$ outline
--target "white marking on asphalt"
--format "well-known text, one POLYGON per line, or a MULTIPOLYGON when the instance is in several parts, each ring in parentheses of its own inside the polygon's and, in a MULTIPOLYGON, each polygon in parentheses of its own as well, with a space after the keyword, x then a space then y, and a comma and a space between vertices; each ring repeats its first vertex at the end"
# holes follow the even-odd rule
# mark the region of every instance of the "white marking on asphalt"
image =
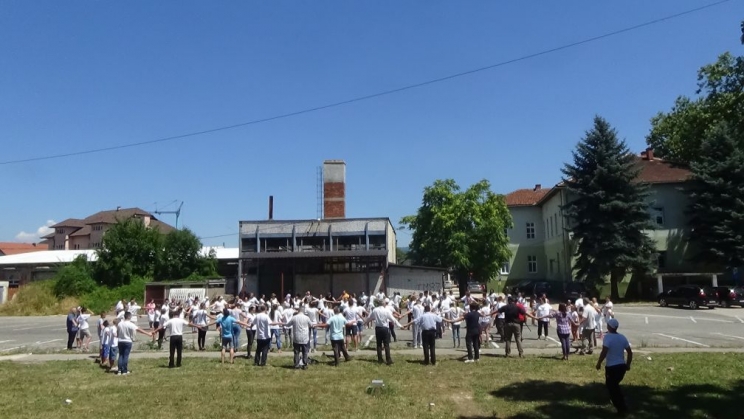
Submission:
POLYGON ((649 321, 647 315, 645 318, 645 324, 649 324, 649 321))
POLYGON ((242 345, 241 344, 240 348, 247 347, 248 344, 246 343, 242 345))
POLYGON ((499 349, 500 348, 498 344, 496 342, 492 341, 490 343, 497 349, 499 349))
POLYGON ((737 339, 744 340, 744 337, 735 336, 733 335, 729 335, 721 333, 714 333, 712 334, 723 336, 737 339))
POLYGON ((744 319, 743 319, 738 316, 736 316, 736 319, 740 321, 742 323, 744 323, 744 319))
MULTIPOLYGON (((658 315, 651 314, 631 313, 615 313, 616 317, 621 316, 638 316, 657 317, 661 318, 682 319, 689 319, 689 317, 678 316, 658 315)), ((702 318, 698 317, 697 320, 708 321, 718 322, 725 323, 735 323, 731 320, 726 320, 707 318, 702 318)))
POLYGON ((34 344, 38 345, 41 345, 58 341, 62 341, 62 339, 55 339, 51 340, 42 342, 38 341, 34 344))
POLYGON ((697 323, 697 321, 691 316, 690 315, 690 319, 693 323, 697 323))
POLYGON ((16 340, 3 340, 5 341, 0 341, 0 344, 5 343, 12 342, 16 340))
POLYGON ((677 340, 682 341, 693 344, 708 348, 711 346, 707 345, 697 342, 677 337, 659 333, 655 333, 657 335, 669 338, 673 340, 677 340))
POLYGON ((41 326, 29 327, 14 329, 11 331, 20 331, 38 329, 48 328, 52 327, 48 325, 46 326, 41 326))
POLYGON ((546 338, 554 342, 555 343, 559 343, 557 344, 561 343, 557 340, 549 336, 546 336, 546 338))
POLYGON ((366 349, 369 345, 371 341, 375 336, 373 333, 372 336, 371 334, 365 343, 364 346, 366 349))

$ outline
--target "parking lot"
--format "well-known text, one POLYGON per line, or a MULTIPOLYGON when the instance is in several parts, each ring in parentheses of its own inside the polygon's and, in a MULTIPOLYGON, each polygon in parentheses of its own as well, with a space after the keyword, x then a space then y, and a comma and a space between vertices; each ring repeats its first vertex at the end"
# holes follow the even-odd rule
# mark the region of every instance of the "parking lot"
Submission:
MULTIPOLYGON (((652 306, 625 306, 618 304, 615 309, 616 317, 621 323, 620 331, 627 336, 635 348, 649 347, 728 348, 744 348, 744 309, 736 308, 699 309, 694 311, 690 309, 652 306)), ((44 317, 0 317, 0 354, 29 350, 29 352, 62 349, 66 345, 65 316, 48 316, 44 317)), ((558 347, 554 326, 550 331, 551 335, 548 340, 537 340, 536 329, 528 323, 525 329, 524 345, 528 352, 530 348, 543 348, 558 347)), ((411 340, 411 332, 406 330, 395 330, 399 341, 392 346, 399 348, 407 348, 411 340)), ((374 346, 374 330, 365 329, 361 342, 374 346)), ((437 342, 438 347, 452 348, 451 336, 448 330, 444 339, 437 342)), ((139 318, 140 327, 147 328, 146 319, 139 318)), ((95 321, 91 321, 91 327, 95 335, 95 321)), ((323 343, 322 333, 319 333, 319 342, 323 343)), ((141 335, 137 338, 143 341, 148 338, 141 335)), ((94 346, 98 343, 94 335, 92 342, 94 346)), ((190 335, 186 337, 187 342, 194 336, 190 335)), ((490 349, 497 349, 491 344, 490 349)), ((244 335, 241 344, 245 343, 244 335)), ((465 346, 463 337, 462 348, 465 346)))

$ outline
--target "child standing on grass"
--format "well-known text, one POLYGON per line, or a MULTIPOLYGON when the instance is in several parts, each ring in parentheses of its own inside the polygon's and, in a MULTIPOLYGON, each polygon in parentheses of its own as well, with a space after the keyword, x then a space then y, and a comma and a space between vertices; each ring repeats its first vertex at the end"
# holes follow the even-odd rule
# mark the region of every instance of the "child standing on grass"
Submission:
POLYGON ((100 358, 99 362, 101 367, 106 367, 110 352, 111 346, 111 336, 109 322, 105 319, 102 324, 103 328, 100 334, 100 358))
POLYGON ((110 344, 110 348, 108 356, 108 360, 109 364, 107 369, 110 371, 113 368, 118 356, 118 325, 121 320, 117 318, 118 319, 114 319, 113 324, 108 327, 109 331, 110 344))

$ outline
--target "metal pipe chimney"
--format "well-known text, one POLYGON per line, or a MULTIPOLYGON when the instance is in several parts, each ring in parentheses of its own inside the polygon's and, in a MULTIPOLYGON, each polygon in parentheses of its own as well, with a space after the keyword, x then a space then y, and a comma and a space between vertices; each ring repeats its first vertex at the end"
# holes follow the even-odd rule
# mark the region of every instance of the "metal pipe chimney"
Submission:
POLYGON ((269 196, 269 220, 273 220, 274 201, 273 196, 269 196))

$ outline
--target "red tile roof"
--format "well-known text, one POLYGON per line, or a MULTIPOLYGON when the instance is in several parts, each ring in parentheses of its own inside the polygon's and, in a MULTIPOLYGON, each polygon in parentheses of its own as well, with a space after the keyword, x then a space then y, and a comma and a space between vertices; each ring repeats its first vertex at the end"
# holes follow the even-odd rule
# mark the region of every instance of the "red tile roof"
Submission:
POLYGON ((0 256, 4 256, 48 250, 48 246, 45 244, 17 243, 11 242, 0 242, 0 256))
POLYGON ((636 156, 637 164, 640 168, 640 172, 638 176, 637 180, 641 182, 658 184, 665 183, 681 183, 690 179, 691 171, 687 167, 673 164, 664 160, 652 157, 652 160, 647 159, 645 152, 640 156, 636 156))
POLYGON ((537 204, 551 189, 520 189, 510 193, 505 196, 507 206, 531 206, 537 204))

